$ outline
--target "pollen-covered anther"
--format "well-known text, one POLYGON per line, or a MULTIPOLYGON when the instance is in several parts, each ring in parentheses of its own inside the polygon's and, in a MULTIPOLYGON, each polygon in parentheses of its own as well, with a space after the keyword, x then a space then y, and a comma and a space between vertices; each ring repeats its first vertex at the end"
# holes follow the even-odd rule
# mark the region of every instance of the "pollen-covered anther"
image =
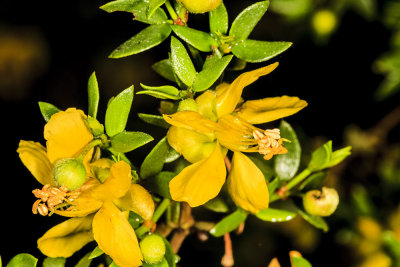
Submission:
POLYGON ((263 155, 264 155, 264 159, 267 160, 271 159, 274 155, 287 153, 287 149, 286 148, 282 146, 283 141, 288 141, 280 137, 280 130, 276 128, 274 129, 269 129, 262 132, 259 130, 254 130, 253 132, 253 136, 256 141, 257 141, 258 145, 258 152, 263 155))
POLYGON ((49 210, 51 215, 57 208, 55 207, 64 202, 71 203, 72 200, 76 198, 76 194, 74 192, 70 192, 63 186, 58 188, 56 187, 52 187, 51 188, 49 184, 45 184, 42 189, 36 189, 32 191, 33 195, 38 198, 33 204, 32 209, 33 215, 38 213, 43 216, 49 215, 49 210))

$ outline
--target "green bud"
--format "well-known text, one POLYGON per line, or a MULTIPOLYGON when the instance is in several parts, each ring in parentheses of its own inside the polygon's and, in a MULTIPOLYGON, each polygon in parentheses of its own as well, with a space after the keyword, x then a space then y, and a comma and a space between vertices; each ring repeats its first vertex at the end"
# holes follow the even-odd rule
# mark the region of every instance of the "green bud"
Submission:
POLYGON ((218 7, 221 4, 222 0, 178 0, 189 12, 194 13, 203 13, 211 11, 218 7))
POLYGON ((188 98, 179 102, 179 103, 177 111, 193 111, 197 112, 198 110, 198 106, 195 100, 190 98, 188 98))
POLYGON ((154 264, 160 262, 163 258, 165 254, 166 250, 165 244, 163 240, 159 235, 155 234, 153 234, 146 236, 140 243, 140 247, 143 255, 144 261, 149 264, 154 264))
POLYGON ((309 214, 317 216, 329 216, 335 211, 337 207, 339 202, 339 198, 338 194, 336 190, 332 188, 322 187, 322 191, 318 190, 312 190, 307 192, 303 197, 303 204, 304 208, 309 214))
POLYGON ((89 129, 90 129, 91 133, 95 136, 99 136, 103 134, 104 134, 104 126, 96 119, 92 117, 88 116, 88 117, 86 120, 86 124, 89 129))
POLYGON ((55 164, 53 172, 54 178, 57 184, 57 185, 66 187, 70 191, 78 189, 79 187, 83 185, 86 179, 86 170, 84 165, 82 161, 74 158, 63 158, 65 159, 58 160, 55 164))

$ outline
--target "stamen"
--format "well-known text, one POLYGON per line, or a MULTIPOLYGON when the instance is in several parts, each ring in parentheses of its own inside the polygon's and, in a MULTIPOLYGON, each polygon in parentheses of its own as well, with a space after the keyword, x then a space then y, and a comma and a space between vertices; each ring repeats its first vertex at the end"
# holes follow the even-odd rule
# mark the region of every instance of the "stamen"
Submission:
POLYGON ((280 130, 276 128, 274 129, 268 129, 263 132, 263 133, 259 130, 254 130, 253 132, 253 136, 256 141, 257 141, 258 145, 258 151, 259 153, 264 155, 264 159, 267 160, 271 159, 274 155, 287 153, 288 152, 286 148, 282 146, 283 141, 289 141, 280 137, 280 130))
POLYGON ((32 191, 34 195, 38 198, 33 204, 32 209, 33 215, 38 213, 43 216, 50 215, 54 213, 54 211, 58 209, 67 205, 71 205, 73 200, 77 198, 80 192, 74 191, 69 192, 65 187, 52 187, 51 188, 49 184, 45 184, 42 189, 36 189, 32 191))

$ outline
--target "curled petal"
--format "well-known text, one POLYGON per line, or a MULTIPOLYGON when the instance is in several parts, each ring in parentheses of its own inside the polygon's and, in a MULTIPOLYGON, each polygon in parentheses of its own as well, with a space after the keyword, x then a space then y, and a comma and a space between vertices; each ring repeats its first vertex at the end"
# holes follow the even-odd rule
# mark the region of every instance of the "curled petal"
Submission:
POLYGON ((124 210, 130 210, 136 213, 146 220, 151 220, 154 212, 155 207, 154 202, 151 196, 147 190, 141 186, 137 184, 131 184, 129 191, 121 198, 113 202, 121 209, 124 210))
POLYGON ((242 105, 238 111, 238 116, 252 124, 259 124, 268 122, 276 120, 296 113, 302 109, 307 106, 307 102, 296 97, 283 96, 281 97, 263 98, 265 99, 247 101, 242 105))
POLYGON ((232 167, 228 177, 227 184, 229 193, 236 204, 244 209, 256 214, 260 210, 268 208, 269 200, 269 191, 263 174, 253 162, 246 156, 240 152, 234 152, 232 163, 232 167))
POLYGON ((52 165, 47 157, 46 149, 39 143, 31 141, 27 141, 21 140, 18 147, 17 151, 21 160, 23 163, 37 180, 39 182, 43 185, 48 184, 54 187, 55 183, 52 173, 53 166, 52 165))
POLYGON ((44 131, 44 137, 47 141, 47 154, 49 159, 53 164, 57 159, 75 157, 93 138, 93 136, 84 122, 86 115, 80 110, 74 108, 70 108, 65 111, 61 111, 53 115, 45 126, 44 131))
POLYGON ((215 121, 217 120, 216 103, 216 95, 217 94, 212 91, 208 90, 196 98, 196 102, 198 106, 198 112, 206 118, 215 121))
POLYGON ((93 216, 86 216, 88 217, 77 218, 73 218, 65 221, 55 226, 46 232, 42 237, 38 239, 38 247, 43 254, 49 257, 69 257, 73 255, 73 253, 81 249, 85 245, 93 240, 93 236, 91 231, 92 225, 93 216))
POLYGON ((179 127, 173 126, 169 128, 167 135, 168 142, 177 152, 183 155, 185 159, 192 163, 194 163, 208 157, 214 149, 216 143, 214 134, 204 134, 194 131, 179 127))
POLYGON ((104 201, 107 200, 114 200, 124 196, 130 188, 132 176, 131 175, 131 168, 127 163, 123 161, 119 161, 111 166, 110 171, 110 176, 106 179, 104 183, 99 185, 91 190, 91 196, 96 199, 104 201))
POLYGON ((196 131, 201 133, 208 134, 212 133, 217 126, 215 122, 202 116, 202 115, 197 112, 191 111, 181 111, 170 115, 163 115, 164 120, 170 124, 174 126, 181 127, 190 130, 196 131))
POLYGON ((237 78, 236 78, 232 84, 228 84, 224 83, 218 86, 216 90, 217 96, 217 111, 218 117, 228 114, 233 112, 237 105, 240 101, 241 97, 244 87, 245 87, 254 82, 261 76, 266 75, 273 71, 278 65, 278 62, 266 66, 252 71, 246 72, 242 74, 237 78))
POLYGON ((179 201, 186 201, 190 206, 195 207, 203 204, 209 200, 217 196, 225 181, 226 175, 226 170, 224 160, 224 156, 218 143, 217 143, 212 154, 208 157, 185 168, 175 177, 170 181, 169 186, 172 199, 179 201))
POLYGON ((98 244, 101 250, 110 256, 117 265, 127 267, 136 267, 142 265, 142 259, 143 259, 135 232, 122 212, 110 202, 105 202, 102 208, 95 214, 93 221, 93 230, 94 238, 98 244))

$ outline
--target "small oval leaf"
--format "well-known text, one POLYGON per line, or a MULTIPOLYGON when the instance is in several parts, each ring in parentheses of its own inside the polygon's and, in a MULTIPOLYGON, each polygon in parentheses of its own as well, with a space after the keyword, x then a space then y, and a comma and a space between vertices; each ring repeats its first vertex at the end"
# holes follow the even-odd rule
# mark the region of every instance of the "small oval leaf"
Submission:
POLYGON ((179 96, 180 90, 173 86, 167 86, 169 85, 163 86, 157 86, 159 87, 152 86, 148 86, 141 83, 140 85, 141 85, 143 89, 152 91, 156 91, 164 93, 168 95, 175 96, 179 96))
POLYGON ((111 145, 114 150, 118 152, 124 153, 129 152, 139 147, 144 145, 153 140, 153 138, 149 135, 145 133, 141 132, 131 132, 123 131, 111 137, 111 145))
POLYGON ((22 253, 15 256, 10 260, 6 266, 7 267, 22 267, 20 266, 29 267, 35 267, 37 264, 38 259, 29 254, 25 253, 22 253))
POLYGON ((174 37, 171 37, 171 54, 172 64, 174 71, 177 75, 180 80, 185 84, 190 87, 192 85, 195 78, 197 74, 193 64, 183 44, 179 40, 174 37))
POLYGON ((140 178, 145 179, 149 177, 157 174, 160 173, 164 165, 165 159, 168 153, 169 146, 167 142, 167 138, 165 137, 159 141, 159 142, 151 151, 146 157, 143 162, 140 168, 140 178))
POLYGON ((133 85, 123 91, 110 101, 107 108, 105 116, 105 125, 106 133, 111 137, 121 132, 125 129, 131 107, 133 99, 133 85))
POLYGON ((218 46, 218 43, 208 33, 190 28, 185 26, 175 25, 171 25, 171 27, 175 34, 188 43, 197 49, 203 52, 211 52, 213 46, 216 47, 218 46))
POLYGON ((151 17, 158 8, 166 2, 166 0, 149 0, 149 4, 147 17, 150 18, 151 18, 151 17))
POLYGON ((164 41, 171 33, 171 27, 167 24, 154 24, 156 25, 151 25, 147 27, 138 33, 130 39, 121 45, 111 53, 110 58, 120 58, 128 56, 142 52, 150 49, 158 45, 164 41))
POLYGON ((257 218, 258 218, 264 221, 275 222, 283 222, 291 220, 298 215, 294 212, 284 210, 269 208, 262 210, 255 214, 257 218))
POLYGON ((289 140, 291 142, 285 142, 284 147, 289 151, 285 154, 277 155, 274 162, 274 168, 276 173, 282 181, 287 181, 294 177, 300 165, 301 155, 301 147, 299 141, 295 132, 289 123, 283 120, 282 119, 280 127, 280 131, 281 137, 289 140))
POLYGON ((195 80, 193 84, 193 91, 200 92, 205 90, 211 87, 214 83, 221 75, 230 62, 233 56, 229 55, 219 58, 216 56, 211 56, 206 59, 204 66, 202 71, 198 73, 195 80))
POLYGON ((230 232, 237 228, 241 223, 245 221, 247 217, 247 213, 244 211, 240 209, 239 209, 224 218, 211 229, 210 232, 213 236, 218 237, 222 236, 226 233, 230 232))
POLYGON ((293 43, 287 42, 273 42, 253 40, 248 39, 232 47, 232 53, 239 58, 248 62, 256 63, 259 62, 263 62, 268 60, 280 54, 288 49, 293 43))
POLYGON ((213 33, 226 35, 228 31, 228 13, 224 4, 222 2, 217 8, 209 12, 209 16, 210 32, 213 33))
POLYGON ((53 114, 58 113, 60 110, 55 106, 49 103, 45 102, 38 102, 41 113, 46 122, 48 122, 53 114))
POLYGON ((299 214, 308 222, 315 227, 324 231, 325 232, 327 232, 329 230, 329 226, 328 225, 323 218, 317 216, 311 215, 299 209, 298 210, 298 214, 299 214))
POLYGON ((89 79, 88 84, 88 115, 96 119, 97 113, 98 111, 99 97, 100 99, 97 78, 95 74, 95 72, 93 72, 89 79))
POLYGON ((172 66, 169 59, 164 59, 152 65, 152 69, 161 76, 166 79, 172 82, 176 82, 175 77, 172 66))
POLYGON ((169 189, 169 182, 176 176, 176 172, 172 172, 164 171, 166 172, 161 172, 156 175, 151 177, 146 180, 146 184, 149 189, 153 192, 165 198, 171 199, 171 197, 169 189))
POLYGON ((241 12, 235 19, 232 24, 229 34, 230 36, 234 36, 236 40, 242 40, 247 39, 251 32, 267 10, 269 5, 269 1, 262 1, 254 4, 248 7, 241 12))
POLYGON ((171 126, 167 123, 162 116, 150 114, 138 113, 139 118, 144 121, 150 124, 161 127, 167 129, 171 126))
POLYGON ((95 249, 93 249, 93 250, 90 254, 88 258, 91 259, 98 257, 104 254, 104 253, 97 245, 95 249))

